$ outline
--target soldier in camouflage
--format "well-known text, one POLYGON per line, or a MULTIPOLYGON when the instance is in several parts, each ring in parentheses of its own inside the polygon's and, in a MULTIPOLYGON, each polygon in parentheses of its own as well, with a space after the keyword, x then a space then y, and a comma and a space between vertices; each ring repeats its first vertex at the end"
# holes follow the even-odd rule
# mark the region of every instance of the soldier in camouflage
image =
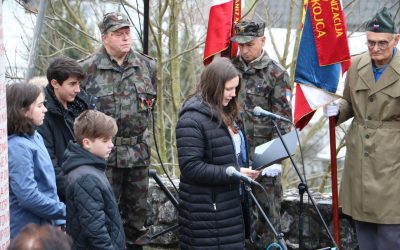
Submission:
POLYGON ((87 73, 87 79, 82 83, 82 87, 89 93, 98 96, 97 109, 116 119, 118 127, 118 133, 115 138, 113 151, 108 160, 109 171, 107 173, 120 208, 127 240, 127 249, 141 249, 141 246, 135 245, 135 240, 147 231, 145 227, 146 213, 146 204, 148 188, 148 169, 150 162, 150 136, 149 132, 151 112, 156 96, 156 79, 155 62, 146 56, 131 49, 132 40, 129 20, 121 13, 110 13, 105 15, 99 26, 101 33, 103 46, 95 53, 79 62, 87 73))
MULTIPOLYGON (((250 159, 253 158, 255 147, 277 137, 276 131, 270 119, 265 117, 260 118, 253 115, 253 111, 254 107, 259 106, 264 109, 281 116, 292 119, 292 113, 289 98, 291 91, 288 74, 284 68, 278 63, 269 58, 266 51, 263 49, 266 39, 264 35, 265 23, 242 21, 235 26, 236 35, 230 39, 238 43, 240 52, 238 56, 233 59, 233 63, 240 72, 242 78, 244 89, 241 93, 241 97, 244 102, 243 115, 246 135, 248 140, 250 159)), ((255 196, 264 209, 275 228, 280 232, 280 202, 275 202, 281 200, 282 196, 282 189, 280 173, 283 166, 274 164, 273 166, 267 167, 258 181, 264 186, 267 192, 267 197, 258 189, 255 190, 255 196)), ((260 213, 258 213, 255 227, 257 235, 255 241, 248 249, 252 248, 257 249, 265 249, 265 246, 275 240, 274 236, 260 213)), ((281 121, 277 121, 278 126, 282 134, 289 132, 291 128, 290 124, 281 121)))

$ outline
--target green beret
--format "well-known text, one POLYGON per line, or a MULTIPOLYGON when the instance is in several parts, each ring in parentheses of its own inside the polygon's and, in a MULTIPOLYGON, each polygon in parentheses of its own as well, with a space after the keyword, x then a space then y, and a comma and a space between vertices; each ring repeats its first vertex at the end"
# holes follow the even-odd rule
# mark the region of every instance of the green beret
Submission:
POLYGON ((98 26, 101 32, 101 33, 105 33, 107 31, 115 31, 121 28, 126 27, 130 27, 131 25, 129 21, 125 15, 121 13, 117 12, 113 12, 105 14, 102 21, 98 23, 98 26))
POLYGON ((372 19, 368 21, 366 27, 366 31, 369 31, 379 33, 397 33, 394 21, 391 14, 388 11, 386 7, 382 8, 384 9, 379 10, 375 16, 372 19))
POLYGON ((246 21, 242 21, 242 22, 237 23, 235 27, 236 34, 231 39, 231 41, 241 44, 247 43, 254 39, 258 37, 262 37, 264 35, 265 23, 261 22, 246 21))

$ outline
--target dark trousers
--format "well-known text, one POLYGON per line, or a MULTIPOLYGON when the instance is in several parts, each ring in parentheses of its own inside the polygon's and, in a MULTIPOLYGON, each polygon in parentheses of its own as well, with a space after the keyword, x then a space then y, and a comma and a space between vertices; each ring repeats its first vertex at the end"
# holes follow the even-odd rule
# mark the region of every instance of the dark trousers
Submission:
POLYGON ((360 250, 400 250, 400 224, 378 224, 359 221, 355 221, 356 231, 360 250))
POLYGON ((146 211, 149 178, 148 175, 148 167, 136 167, 134 168, 112 168, 108 169, 107 174, 111 184, 119 206, 121 215, 122 218, 127 242, 132 243, 141 235, 146 232, 146 228, 144 226, 146 219, 146 211))

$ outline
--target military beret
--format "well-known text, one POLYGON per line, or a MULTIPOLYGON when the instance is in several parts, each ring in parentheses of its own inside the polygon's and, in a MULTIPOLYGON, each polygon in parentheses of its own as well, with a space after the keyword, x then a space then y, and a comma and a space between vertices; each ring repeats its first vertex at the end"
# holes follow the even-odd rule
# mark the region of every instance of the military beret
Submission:
POLYGON ((265 23, 261 22, 245 21, 243 21, 236 24, 235 29, 236 34, 231 39, 231 41, 236 42, 241 44, 250 42, 252 40, 258 37, 262 37, 264 35, 265 23))
POLYGON ((366 27, 366 31, 369 31, 379 33, 397 33, 394 21, 391 14, 388 11, 386 7, 382 8, 384 9, 379 10, 373 18, 367 22, 366 27))
POLYGON ((101 32, 101 33, 105 33, 107 31, 115 31, 121 28, 126 27, 130 27, 131 25, 129 21, 125 15, 121 13, 117 12, 112 12, 104 15, 103 20, 99 22, 98 26, 101 32))

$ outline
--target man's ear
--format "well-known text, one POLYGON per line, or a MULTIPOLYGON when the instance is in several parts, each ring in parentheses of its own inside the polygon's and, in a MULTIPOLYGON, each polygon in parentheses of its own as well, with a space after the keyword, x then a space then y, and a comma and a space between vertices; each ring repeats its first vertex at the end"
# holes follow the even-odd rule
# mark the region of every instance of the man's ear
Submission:
POLYGON ((261 41, 263 45, 264 48, 264 46, 266 41, 266 37, 264 36, 261 37, 261 41))
POLYGON ((58 82, 57 80, 53 79, 50 81, 51 86, 52 84, 53 89, 57 89, 60 85, 61 86, 58 82))
POLYGON ((106 41, 107 33, 105 32, 106 33, 102 33, 101 36, 102 43, 104 43, 106 41))
POLYGON ((395 42, 395 45, 396 47, 398 43, 400 38, 400 34, 396 34, 394 38, 395 42))

